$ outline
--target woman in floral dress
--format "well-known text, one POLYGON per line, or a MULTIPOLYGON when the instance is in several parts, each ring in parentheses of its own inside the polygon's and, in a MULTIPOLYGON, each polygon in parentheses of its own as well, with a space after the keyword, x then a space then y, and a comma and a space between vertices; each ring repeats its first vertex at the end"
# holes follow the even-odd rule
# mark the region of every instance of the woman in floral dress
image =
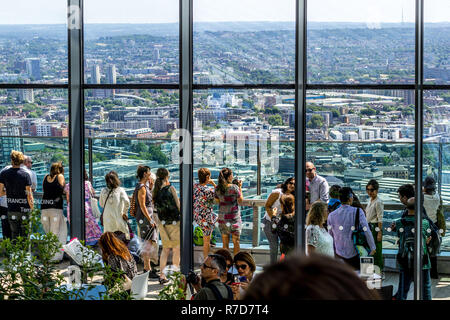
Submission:
MULTIPOLYGON (((102 233, 101 229, 96 219, 93 214, 90 202, 90 198, 95 196, 95 191, 92 186, 88 178, 86 171, 84 171, 85 187, 85 244, 92 246, 96 245, 102 233)), ((67 183, 64 189, 66 195, 67 203, 67 218, 70 224, 70 201, 70 185, 71 184, 67 183)))
POLYGON ((242 220, 239 205, 242 205, 243 200, 242 189, 242 180, 235 181, 236 184, 233 183, 233 174, 231 169, 227 168, 223 168, 219 175, 217 187, 215 189, 215 196, 219 202, 219 215, 218 220, 219 224, 219 228, 222 234, 223 248, 229 249, 229 244, 230 234, 231 234, 233 245, 233 255, 236 255, 240 250, 240 236, 242 228, 242 220))
POLYGON ((215 192, 213 188, 207 187, 210 183, 215 189, 216 185, 211 179, 211 172, 206 168, 199 168, 198 173, 199 183, 194 185, 194 221, 201 227, 203 234, 203 251, 204 257, 207 257, 210 249, 210 241, 211 235, 215 227, 215 224, 217 220, 217 215, 213 211, 213 207, 215 199, 215 192))

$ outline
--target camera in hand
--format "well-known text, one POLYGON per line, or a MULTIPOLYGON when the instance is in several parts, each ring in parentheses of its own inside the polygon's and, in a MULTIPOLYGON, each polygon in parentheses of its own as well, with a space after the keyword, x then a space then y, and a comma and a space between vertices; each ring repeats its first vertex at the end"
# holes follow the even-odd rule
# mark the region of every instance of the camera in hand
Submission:
POLYGON ((193 271, 189 271, 189 272, 186 278, 187 283, 194 284, 192 285, 198 284, 199 280, 200 282, 200 277, 193 271))
POLYGON ((240 181, 241 182, 238 178, 234 178, 232 181, 232 184, 237 185, 239 185, 240 181))

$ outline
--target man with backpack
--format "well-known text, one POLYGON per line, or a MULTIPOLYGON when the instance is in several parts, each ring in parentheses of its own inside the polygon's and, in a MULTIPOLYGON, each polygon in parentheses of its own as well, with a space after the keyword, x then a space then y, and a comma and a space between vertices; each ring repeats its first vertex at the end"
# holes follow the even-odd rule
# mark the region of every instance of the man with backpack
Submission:
POLYGON ((201 275, 202 279, 204 279, 206 283, 199 291, 194 297, 194 300, 233 300, 233 292, 229 286, 221 282, 220 277, 226 270, 226 262, 224 257, 220 255, 214 254, 210 254, 205 260, 201 267, 201 275))
MULTIPOLYGON (((414 276, 414 249, 415 241, 414 237, 415 217, 415 198, 411 197, 406 202, 406 208, 407 214, 396 220, 392 223, 391 227, 393 231, 396 231, 399 238, 399 247, 397 255, 397 261, 400 269, 398 290, 395 296, 395 300, 406 300, 410 286, 414 276)), ((423 300, 431 300, 431 286, 430 269, 431 267, 427 245, 431 242, 431 232, 430 225, 427 219, 423 217, 422 222, 422 230, 421 234, 423 238, 422 258, 423 300)))

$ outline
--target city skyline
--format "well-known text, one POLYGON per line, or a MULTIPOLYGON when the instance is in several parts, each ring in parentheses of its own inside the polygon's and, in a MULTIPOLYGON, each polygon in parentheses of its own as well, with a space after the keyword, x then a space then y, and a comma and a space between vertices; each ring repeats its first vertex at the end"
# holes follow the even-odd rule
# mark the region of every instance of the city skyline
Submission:
MULTIPOLYGON (((384 0, 379 1, 369 0, 364 1, 356 0, 334 1, 330 0, 308 1, 308 21, 323 22, 362 22, 370 24, 388 22, 413 22, 415 18, 415 0, 392 1, 384 0)), ((196 0, 194 4, 194 21, 201 22, 263 21, 295 21, 295 1, 291 0, 277 1, 275 6, 271 0, 250 0, 242 1, 232 0, 224 1, 196 0)), ((179 4, 177 0, 164 1, 152 0, 144 2, 140 1, 127 1, 124 7, 122 1, 85 1, 85 23, 177 23, 179 19, 179 4)), ((58 0, 44 0, 38 1, 18 0, 11 3, 3 3, 0 15, 0 24, 65 24, 67 15, 67 2, 58 0), (35 15, 36 10, 40 12, 39 16, 35 15)), ((426 0, 424 14, 425 22, 449 22, 450 2, 443 0, 426 0)))

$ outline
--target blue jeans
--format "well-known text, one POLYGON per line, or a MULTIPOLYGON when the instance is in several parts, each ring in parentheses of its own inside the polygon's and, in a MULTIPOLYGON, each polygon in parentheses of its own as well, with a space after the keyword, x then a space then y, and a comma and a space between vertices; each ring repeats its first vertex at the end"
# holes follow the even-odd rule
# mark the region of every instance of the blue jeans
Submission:
POLYGON ((272 222, 264 218, 263 220, 264 228, 263 230, 267 238, 269 243, 270 253, 270 264, 273 264, 277 262, 278 253, 278 249, 279 243, 278 236, 276 233, 272 232, 272 222))
MULTIPOLYGON (((410 286, 413 281, 414 273, 413 271, 400 270, 399 279, 399 286, 396 294, 395 295, 396 300, 406 300, 407 298, 410 286)), ((431 300, 431 283, 430 270, 426 269, 422 270, 423 284, 423 300, 431 300)))

